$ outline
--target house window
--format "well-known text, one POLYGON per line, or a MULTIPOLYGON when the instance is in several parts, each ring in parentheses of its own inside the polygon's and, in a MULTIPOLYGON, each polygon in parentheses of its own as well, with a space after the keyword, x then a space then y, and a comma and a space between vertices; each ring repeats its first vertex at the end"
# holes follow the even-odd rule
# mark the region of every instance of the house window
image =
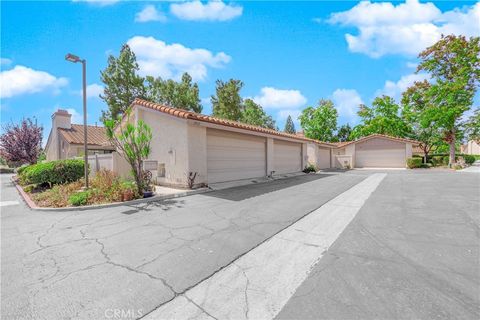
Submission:
POLYGON ((160 163, 158 164, 157 177, 165 177, 165 163, 160 163))

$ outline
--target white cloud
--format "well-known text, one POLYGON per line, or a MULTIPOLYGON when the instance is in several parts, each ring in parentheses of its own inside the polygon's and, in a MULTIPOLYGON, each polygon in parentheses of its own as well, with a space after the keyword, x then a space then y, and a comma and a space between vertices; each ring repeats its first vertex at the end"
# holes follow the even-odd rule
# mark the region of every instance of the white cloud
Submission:
POLYGON ((7 58, 0 58, 0 65, 3 66, 7 66, 11 64, 12 62, 12 60, 7 58))
POLYGON ((392 96, 398 103, 401 98, 401 94, 416 81, 422 81, 428 79, 428 75, 422 73, 418 74, 413 73, 401 77, 397 82, 389 80, 385 81, 384 87, 376 92, 376 96, 385 95, 392 96))
POLYGON ((107 6, 115 4, 119 2, 121 0, 71 0, 74 2, 83 2, 92 4, 100 6, 107 6))
POLYGON ((154 5, 146 5, 143 10, 139 12, 135 15, 135 22, 143 22, 156 21, 165 22, 167 19, 164 13, 160 11, 157 10, 154 5))
POLYGON ((204 4, 199 0, 187 2, 170 4, 170 10, 174 16, 180 19, 194 21, 225 21, 230 20, 242 15, 243 8, 240 6, 227 5, 221 1, 210 1, 204 4))
POLYGON ((352 123, 356 123, 358 119, 357 116, 357 112, 360 104, 364 103, 360 95, 356 90, 352 89, 336 89, 332 95, 332 99, 338 111, 339 117, 347 119, 352 123))
POLYGON ((53 90, 54 94, 58 92, 60 87, 65 86, 69 81, 65 78, 58 78, 46 72, 34 70, 24 66, 18 65, 11 69, 0 73, 1 92, 0 93, 1 98, 8 98, 19 95, 35 93, 47 90, 53 90))
POLYGON ((262 87, 260 95, 253 97, 253 100, 260 105, 265 108, 280 109, 294 109, 304 105, 308 100, 303 96, 299 90, 290 90, 278 89, 271 87, 262 87))
MULTIPOLYGON (((99 98, 99 95, 104 93, 104 88, 103 86, 96 83, 92 83, 94 84, 87 85, 87 98, 99 98)), ((81 96, 83 95, 83 88, 76 92, 81 96)))
POLYGON ((451 34, 472 36, 480 34, 480 1, 472 6, 461 9, 456 9, 442 13, 433 3, 421 3, 417 0, 408 0, 396 6, 389 2, 378 2, 362 1, 349 10, 332 14, 327 22, 336 24, 358 28, 358 35, 347 34, 345 35, 350 51, 354 52, 363 53, 375 58, 390 54, 416 55, 424 49, 437 41, 442 34, 451 34))
POLYGON ((169 44, 151 37, 136 36, 128 40, 128 44, 135 53, 140 69, 140 74, 144 75, 159 76, 165 78, 180 79, 182 72, 188 72, 194 80, 204 80, 207 75, 207 67, 220 68, 225 66, 232 58, 223 52, 214 54, 210 51, 205 49, 192 49, 177 43, 169 44))

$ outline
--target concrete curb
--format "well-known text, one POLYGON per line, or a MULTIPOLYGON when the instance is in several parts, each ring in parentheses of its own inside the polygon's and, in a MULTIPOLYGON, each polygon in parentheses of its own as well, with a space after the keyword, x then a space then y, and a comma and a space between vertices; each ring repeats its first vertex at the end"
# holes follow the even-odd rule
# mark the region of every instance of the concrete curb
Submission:
POLYGON ((183 192, 174 194, 164 195, 159 195, 148 198, 145 198, 122 202, 118 202, 95 205, 84 206, 70 207, 55 208, 51 207, 41 207, 37 206, 27 193, 23 189, 12 177, 12 181, 25 202, 29 208, 36 211, 53 212, 83 211, 96 209, 100 209, 113 207, 135 205, 137 204, 154 202, 181 197, 209 192, 214 190, 206 188, 199 189, 195 190, 187 190, 183 192))

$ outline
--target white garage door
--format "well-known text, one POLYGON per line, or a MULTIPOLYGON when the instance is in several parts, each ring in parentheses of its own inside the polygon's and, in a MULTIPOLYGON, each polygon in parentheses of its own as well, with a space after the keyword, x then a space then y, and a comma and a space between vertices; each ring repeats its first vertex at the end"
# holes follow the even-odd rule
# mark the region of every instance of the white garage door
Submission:
POLYGON ((301 144, 278 140, 274 140, 274 168, 275 174, 280 174, 298 172, 302 170, 301 164, 302 151, 301 153, 302 148, 301 144))
POLYGON ((266 140, 263 138, 247 135, 212 129, 207 129, 207 168, 208 182, 211 183, 251 178, 262 177, 266 176, 266 140))
POLYGON ((375 138, 356 144, 355 147, 355 167, 361 168, 364 167, 393 168, 404 168, 406 165, 406 150, 405 143, 389 140, 387 139, 375 138))
POLYGON ((329 149, 325 149, 319 148, 318 153, 318 169, 323 169, 330 168, 330 151, 329 149))

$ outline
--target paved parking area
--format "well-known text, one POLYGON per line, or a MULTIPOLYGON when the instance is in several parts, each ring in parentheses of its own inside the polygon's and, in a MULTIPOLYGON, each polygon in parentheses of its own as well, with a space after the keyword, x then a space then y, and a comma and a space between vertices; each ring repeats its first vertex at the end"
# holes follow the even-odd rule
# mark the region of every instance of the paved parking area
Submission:
POLYGON ((480 319, 480 177, 477 173, 439 172, 423 170, 390 172, 381 185, 365 204, 356 217, 316 266, 279 314, 276 319, 480 319))
MULTIPOLYGON (((205 279, 218 274, 238 258, 257 248, 261 251, 266 241, 334 198, 349 190, 378 171, 351 171, 333 175, 301 176, 265 184, 251 185, 148 204, 84 211, 58 212, 40 212, 27 209, 6 176, 1 175, 1 305, 2 319, 70 319, 139 318, 201 283, 205 279)), ((480 319, 480 177, 477 173, 424 170, 389 171, 344 231, 314 266, 277 315, 277 319, 432 319, 480 319)), ((278 256, 277 260, 289 258, 278 256)))
MULTIPOLYGON (((43 212, 28 210, 23 203, 2 207, 2 261, 1 298, 2 319, 101 319, 120 309, 128 313, 128 318, 135 318, 140 314, 145 314, 214 273, 292 223, 364 179, 366 175, 310 175, 296 177, 267 184, 254 185, 136 206, 124 206, 99 210, 64 212, 43 212)), ((18 195, 6 176, 2 175, 2 201, 18 201, 18 195)))

